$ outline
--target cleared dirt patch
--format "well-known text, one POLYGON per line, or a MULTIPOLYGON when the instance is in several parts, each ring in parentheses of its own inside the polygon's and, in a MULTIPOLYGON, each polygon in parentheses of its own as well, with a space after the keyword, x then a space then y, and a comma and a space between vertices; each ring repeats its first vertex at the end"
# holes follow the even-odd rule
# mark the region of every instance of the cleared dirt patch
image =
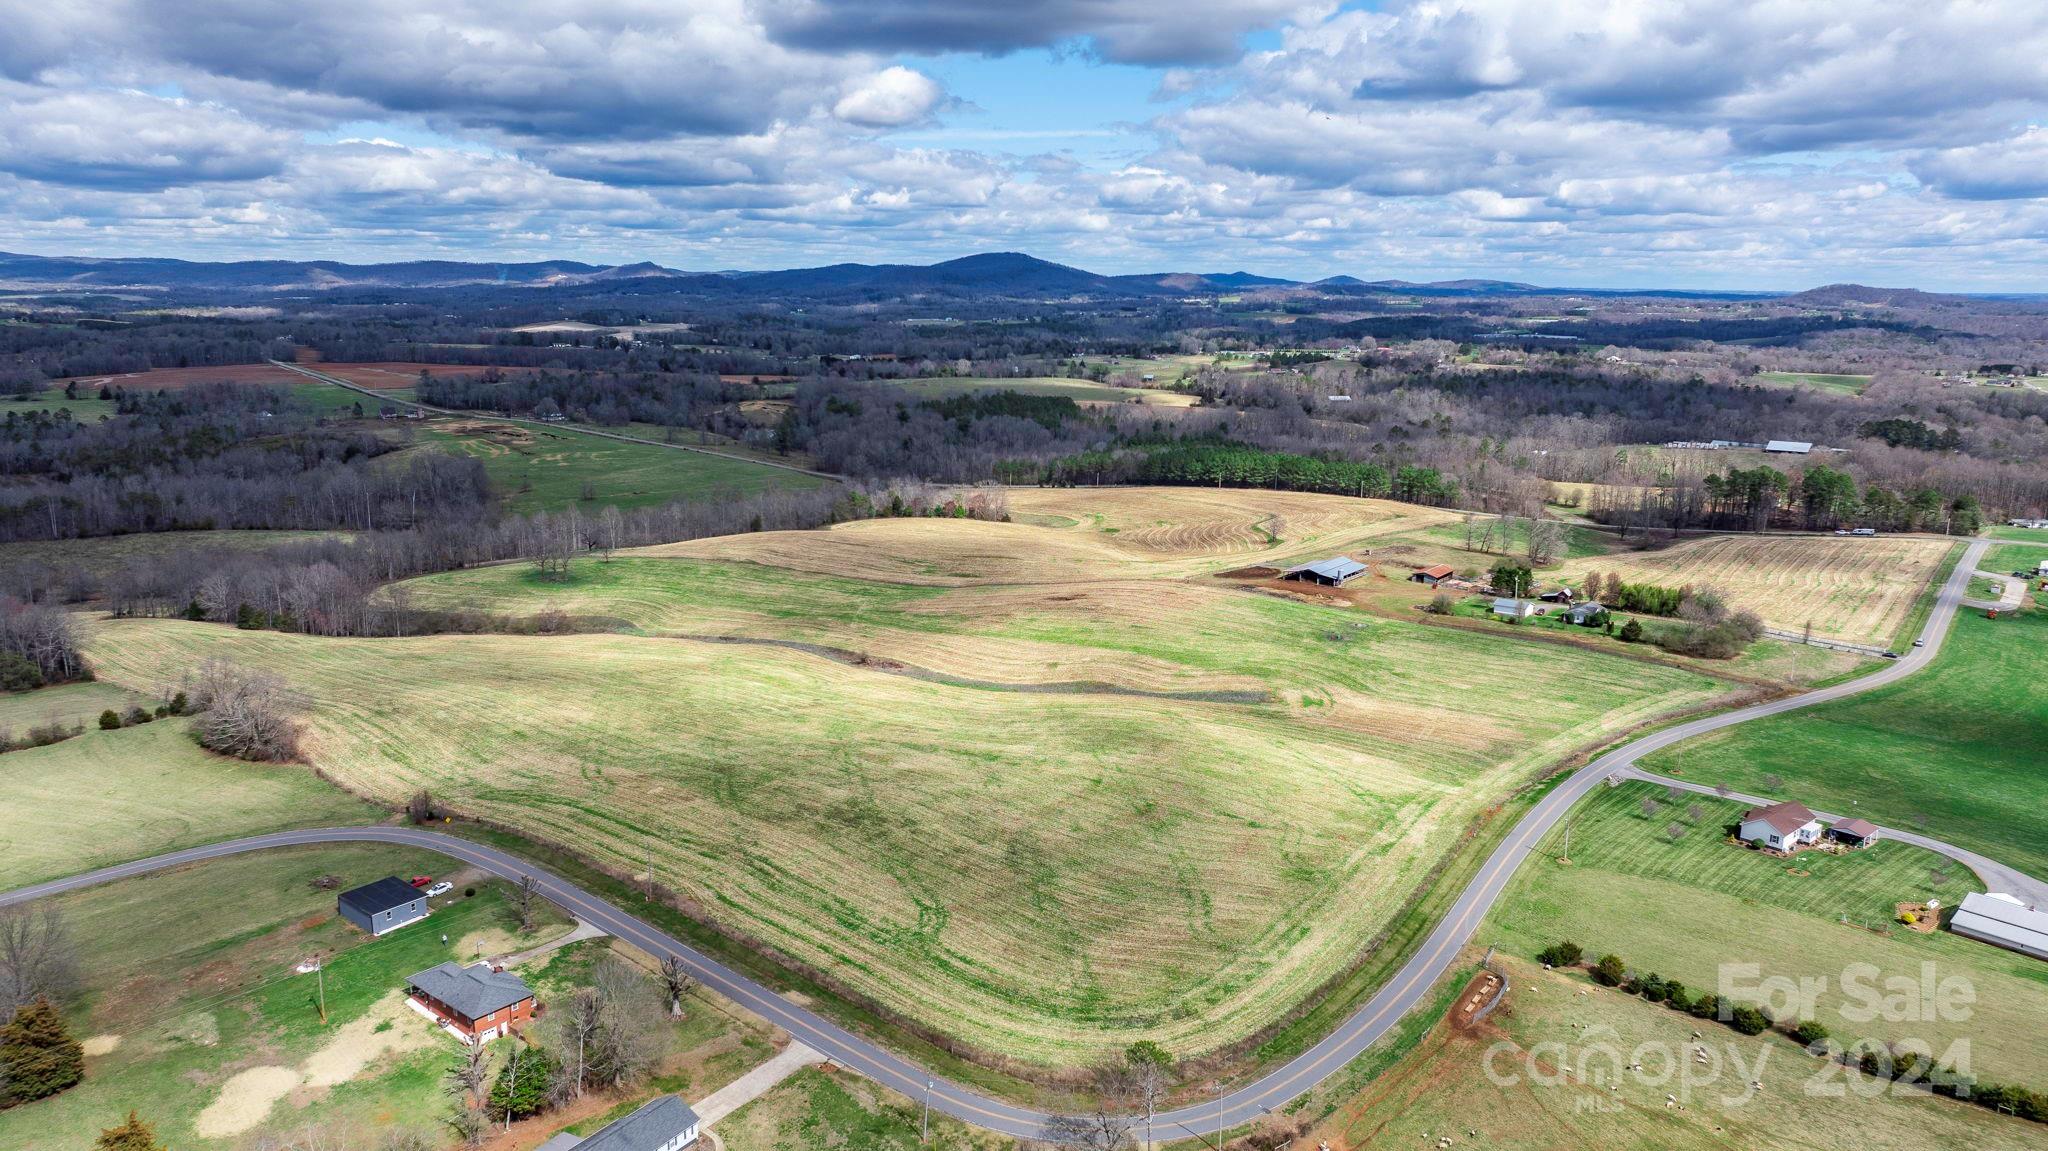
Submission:
POLYGON ((308 383, 307 377, 266 363, 251 365, 224 365, 151 370, 135 373, 121 373, 75 377, 52 382, 51 386, 61 389, 64 385, 75 382, 83 389, 109 384, 128 391, 172 390, 212 383, 263 384, 296 387, 308 383))
POLYGON ((479 421, 458 421, 439 425, 438 429, 452 435, 470 436, 506 446, 521 447, 533 444, 535 440, 533 432, 521 425, 479 421))
POLYGON ((120 1046, 123 1036, 116 1034, 103 1034, 90 1037, 84 1040, 81 1045, 84 1054, 89 1057, 102 1056, 111 1053, 120 1046))
POLYGON ((302 1077, 296 1069, 282 1066, 266 1065, 247 1069, 232 1076, 223 1084, 218 1095, 194 1120, 194 1131, 204 1138, 215 1139, 232 1137, 252 1129, 263 1122, 277 1103, 299 1086, 302 1077))

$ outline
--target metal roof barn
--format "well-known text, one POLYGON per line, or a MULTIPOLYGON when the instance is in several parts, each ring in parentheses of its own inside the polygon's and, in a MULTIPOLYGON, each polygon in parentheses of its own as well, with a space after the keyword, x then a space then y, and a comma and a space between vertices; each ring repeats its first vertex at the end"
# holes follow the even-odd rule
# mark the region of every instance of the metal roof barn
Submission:
POLYGON ((2025 906, 2007 896, 1993 894, 1971 893, 1965 897, 1951 920, 1950 928, 1955 933, 2042 959, 2048 959, 2048 914, 2025 906))

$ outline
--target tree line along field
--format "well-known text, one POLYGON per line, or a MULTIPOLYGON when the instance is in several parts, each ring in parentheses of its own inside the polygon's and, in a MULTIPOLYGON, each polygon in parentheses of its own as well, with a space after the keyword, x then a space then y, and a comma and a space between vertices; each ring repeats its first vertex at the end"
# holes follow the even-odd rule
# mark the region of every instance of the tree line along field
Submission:
POLYGON ((1584 799, 1574 814, 1569 866, 1557 861, 1563 850, 1562 827, 1533 852, 1481 929, 1480 938, 1527 960, 1558 939, 1575 940, 1592 956, 1619 954, 1633 970, 1680 980, 1695 993, 1717 990, 1723 964, 1757 964, 1756 977, 1824 978, 1815 1016, 1845 1045, 1860 1039, 1929 1041, 1938 1054, 1964 1039, 1981 1080, 2032 1085, 2048 1080, 2048 1035, 2029 1022, 2048 1016, 2048 981, 2042 980, 2038 960, 1941 931, 1923 935, 1892 922, 1897 904, 1937 898, 1947 907, 1983 886, 1965 867, 1909 845, 1883 841, 1865 851, 1837 856, 1805 852, 1789 860, 1749 850, 1723 839, 1744 805, 1691 794, 1670 802, 1659 785, 1632 783, 1584 799), (1976 998, 1971 1010, 1937 1019, 1899 1018, 1854 1019, 1842 1012, 1856 1003, 1843 987, 1844 967, 1855 962, 1874 965, 1882 978, 1903 975, 1919 983, 1923 963, 1933 964, 1937 979, 1966 979, 1976 998), (1675 843, 1666 832, 1672 822, 1688 826, 1675 843), (1647 798, 1660 806, 1647 816, 1639 805, 1647 798), (1693 805, 1704 811, 1697 822, 1686 813, 1693 805))
POLYGON ((1854 697, 1749 723, 1673 747, 1644 760, 1648 769, 1757 794, 1785 795, 1824 810, 1853 811, 1888 825, 1913 828, 1993 857, 2035 875, 2048 874, 2048 820, 2040 800, 2048 781, 2048 759, 2042 755, 2043 733, 2048 730, 2048 678, 2042 674, 2043 652, 2048 650, 2048 611, 2032 607, 1991 621, 1978 611, 1962 610, 1933 664, 1905 680, 1854 697))
MULTIPOLYGON (((140 683, 215 654, 286 675, 308 698, 311 760, 343 785, 394 804, 423 786, 457 809, 577 850, 620 874, 653 871, 704 917, 820 970, 899 1014, 986 1051, 1040 1065, 1074 1065, 1145 1036, 1192 1055, 1253 1035, 1349 965, 1479 812, 1574 748, 1723 694, 1728 685, 1691 671, 1393 621, 1221 588, 1203 573, 1242 563, 1250 544, 1225 530, 1124 540, 1074 509, 1073 527, 924 520, 867 521, 823 532, 750 534, 577 563, 567 584, 540 583, 514 564, 411 582, 415 602, 605 615, 644 634, 327 640, 172 621, 114 620, 95 626, 90 649, 108 680, 140 683)), ((1333 499, 1284 504, 1300 522, 1330 517, 1318 549, 1395 522, 1333 499)), ((1134 515, 1099 492, 1105 523, 1134 515)))
POLYGON ((1882 645, 1889 643, 1955 542, 1937 538, 1905 536, 1854 538, 1827 536, 1712 536, 1687 540, 1661 550, 1611 555, 1569 566, 1568 575, 1579 578, 1592 571, 1617 574, 1625 581, 1673 586, 1709 586, 1723 593, 1734 607, 1756 612, 1770 627, 1799 632, 1811 626, 1814 636, 1848 642, 1882 645))

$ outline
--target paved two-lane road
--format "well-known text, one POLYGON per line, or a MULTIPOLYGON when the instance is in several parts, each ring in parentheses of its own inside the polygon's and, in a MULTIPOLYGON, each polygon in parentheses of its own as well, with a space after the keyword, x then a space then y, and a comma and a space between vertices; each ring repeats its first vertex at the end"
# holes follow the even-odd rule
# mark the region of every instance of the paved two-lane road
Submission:
MULTIPOLYGON (((1153 1127, 1162 1136, 1212 1133, 1257 1120, 1265 1112, 1278 1110, 1366 1050, 1423 1000, 1437 979, 1448 971, 1521 862, 1580 798, 1611 775, 1634 773, 1637 759, 1694 736, 1881 687, 1913 673, 1935 658, 1987 542, 1974 542, 1941 589, 1923 634, 1927 644, 1870 676, 1808 693, 1672 726, 1602 755, 1558 785, 1519 820, 1412 958, 1361 1008, 1310 1050, 1253 1083, 1198 1106, 1159 1114, 1153 1127)), ((501 850, 437 832, 407 827, 383 826, 285 832, 194 848, 0 894, 0 907, 185 863, 274 847, 339 842, 382 842, 427 848, 508 879, 533 874, 545 896, 575 915, 651 953, 680 955, 706 985, 775 1024, 828 1058, 916 1099, 924 1099, 929 1082, 932 1107, 972 1124, 1016 1137, 1035 1137, 1048 1116, 931 1076, 915 1064, 782 997, 631 914, 501 850)), ((1929 846, 1977 868, 1976 860, 1996 872, 1980 871, 1994 887, 2011 888, 1993 875, 2047 887, 2009 868, 1923 837, 1890 830, 1892 837, 1929 846)))

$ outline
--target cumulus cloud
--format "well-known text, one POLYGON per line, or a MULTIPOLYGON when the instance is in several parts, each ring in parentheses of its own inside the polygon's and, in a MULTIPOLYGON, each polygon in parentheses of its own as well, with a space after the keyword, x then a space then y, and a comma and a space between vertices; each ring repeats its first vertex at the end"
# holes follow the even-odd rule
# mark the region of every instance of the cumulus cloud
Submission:
POLYGON ((274 3, 215 4, 192 0, 107 0, 91 18, 41 22, 32 43, 4 56, 11 74, 30 78, 102 66, 125 70, 140 60, 247 85, 343 100, 465 128, 525 138, 626 138, 655 134, 740 135, 804 113, 823 92, 857 82, 876 68, 866 55, 789 48, 772 40, 741 0, 697 0, 684 6, 647 0, 360 0, 345 6, 274 3))
POLYGON ((2048 197, 2048 130, 2033 126, 2016 136, 1973 146, 1938 150, 1917 156, 1910 162, 1910 170, 1922 182, 1948 196, 1972 200, 2030 199, 2048 197))
POLYGON ((893 66, 859 81, 834 104, 832 111, 841 120, 864 127, 900 127, 925 120, 940 100, 943 92, 935 81, 921 73, 902 66, 893 66))
POLYGON ((1245 34, 1312 7, 1301 0, 1184 0, 1170 5, 1151 0, 1013 0, 1007 3, 975 3, 950 0, 764 0, 757 6, 773 33, 784 43, 825 50, 847 46, 886 52, 934 53, 959 51, 998 54, 1083 40, 1105 60, 1137 64, 1214 63, 1237 58, 1245 34))
MULTIPOLYGON (((1855 5, 1686 0, 1392 0, 1373 11, 1295 0, 1018 0, 1004 5, 872 0, 360 0, 346 8, 267 1, 133 0, 31 5, 0 0, 0 230, 21 247, 238 254, 269 247, 352 255, 516 251, 718 267, 954 255, 965 247, 1020 248, 1111 270, 1250 265, 1274 274, 1490 274, 1565 282, 1801 283, 1935 268, 2032 285, 2048 250, 2048 133, 2038 127, 2048 103, 2048 21, 2022 0, 1871 0, 1855 5), (1031 120, 975 125, 972 87, 979 56, 1009 55, 1000 84, 1013 84, 1046 51, 1152 69, 1132 97, 1126 68, 1100 70, 1122 93, 1095 124, 1052 121, 1039 154, 1031 120), (1097 131, 1113 145, 1071 146, 1097 131)), ((1058 82, 1085 84, 1096 69, 1070 65, 1058 82)))
POLYGON ((132 92, 84 91, 40 93, 14 91, 12 98, 0 100, 0 170, 48 182, 150 191, 184 183, 253 180, 281 170, 288 141, 282 134, 252 123, 226 109, 132 92))

